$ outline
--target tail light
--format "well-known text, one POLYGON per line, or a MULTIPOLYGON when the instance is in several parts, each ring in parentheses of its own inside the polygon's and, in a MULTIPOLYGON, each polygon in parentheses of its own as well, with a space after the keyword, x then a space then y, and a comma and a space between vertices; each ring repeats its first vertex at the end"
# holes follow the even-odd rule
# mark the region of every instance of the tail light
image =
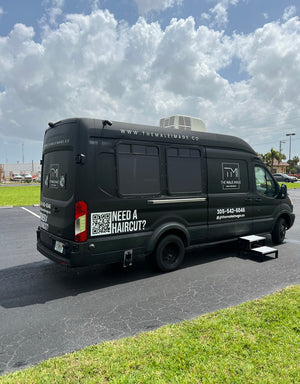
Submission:
POLYGON ((75 241, 78 242, 83 242, 87 240, 87 204, 83 201, 77 201, 75 205, 75 241))

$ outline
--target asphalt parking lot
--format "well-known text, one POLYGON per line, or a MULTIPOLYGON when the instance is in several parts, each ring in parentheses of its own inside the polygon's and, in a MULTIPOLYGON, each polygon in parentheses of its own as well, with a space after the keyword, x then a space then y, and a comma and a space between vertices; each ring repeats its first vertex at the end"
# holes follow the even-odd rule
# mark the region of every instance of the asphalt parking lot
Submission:
POLYGON ((75 270, 67 270, 49 261, 37 252, 35 246, 35 230, 39 223, 39 207, 17 207, 0 209, 0 356, 0 374, 29 366, 47 358, 56 356, 107 340, 119 338, 154 329, 168 323, 174 323, 269 294, 286 286, 300 283, 300 189, 290 191, 296 215, 296 220, 293 228, 287 232, 286 242, 278 247, 279 258, 268 257, 262 264, 254 257, 238 256, 235 243, 219 245, 201 246, 188 251, 184 264, 180 270, 167 274, 158 273, 152 270, 146 262, 139 262, 129 269, 124 270, 119 266, 97 266, 75 270))

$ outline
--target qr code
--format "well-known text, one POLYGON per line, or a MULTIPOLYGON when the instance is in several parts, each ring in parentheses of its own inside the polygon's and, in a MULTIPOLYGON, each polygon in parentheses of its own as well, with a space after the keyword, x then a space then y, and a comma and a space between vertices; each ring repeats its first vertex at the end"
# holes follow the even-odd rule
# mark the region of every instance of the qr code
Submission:
POLYGON ((92 213, 91 216, 91 236, 104 235, 111 234, 111 212, 101 212, 99 213, 92 213))

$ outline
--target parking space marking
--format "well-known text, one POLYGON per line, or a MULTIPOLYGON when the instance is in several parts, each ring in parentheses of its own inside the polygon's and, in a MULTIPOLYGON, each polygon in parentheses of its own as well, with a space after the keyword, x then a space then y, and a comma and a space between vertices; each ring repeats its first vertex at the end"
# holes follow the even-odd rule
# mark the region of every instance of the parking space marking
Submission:
POLYGON ((21 207, 22 209, 30 213, 38 218, 40 218, 40 216, 39 215, 24 207, 21 207))

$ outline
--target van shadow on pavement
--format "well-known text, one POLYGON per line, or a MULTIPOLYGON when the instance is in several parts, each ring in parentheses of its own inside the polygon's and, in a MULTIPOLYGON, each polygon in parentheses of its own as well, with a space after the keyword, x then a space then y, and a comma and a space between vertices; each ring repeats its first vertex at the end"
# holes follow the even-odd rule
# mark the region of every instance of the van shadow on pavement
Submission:
MULTIPOLYGON (((0 306, 7 308, 23 307, 35 304, 39 304, 65 297, 74 296, 86 292, 103 289, 112 286, 119 285, 138 280, 151 278, 160 274, 149 262, 142 260, 138 261, 130 268, 125 269, 119 264, 106 265, 104 266, 98 265, 73 269, 62 267, 46 260, 0 270, 0 306)), ((210 263, 222 259, 233 257, 237 257, 243 259, 250 259, 258 263, 259 258, 251 255, 243 254, 238 256, 237 247, 237 242, 232 242, 215 245, 193 247, 187 250, 185 259, 181 269, 192 267, 198 265, 210 263)), ((265 257, 266 261, 273 258, 265 257)))

